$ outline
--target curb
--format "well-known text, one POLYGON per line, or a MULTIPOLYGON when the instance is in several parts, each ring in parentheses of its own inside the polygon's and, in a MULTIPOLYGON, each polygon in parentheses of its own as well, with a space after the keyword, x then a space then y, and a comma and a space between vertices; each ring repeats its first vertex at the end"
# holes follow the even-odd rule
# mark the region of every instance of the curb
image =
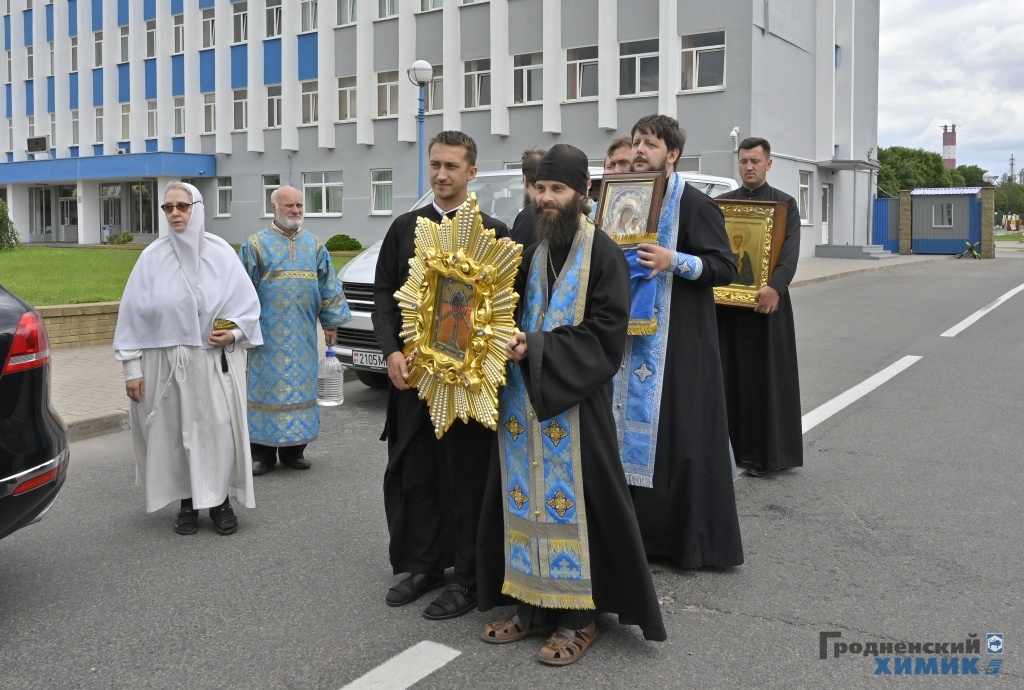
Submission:
POLYGON ((831 274, 796 280, 792 281, 789 287, 798 287, 811 284, 834 280, 865 273, 899 269, 911 265, 924 264, 947 259, 953 259, 956 257, 944 255, 940 255, 929 259, 923 259, 919 261, 909 262, 890 263, 831 274))
POLYGON ((80 420, 67 425, 69 440, 74 442, 129 429, 129 418, 127 410, 120 410, 116 412, 80 420))

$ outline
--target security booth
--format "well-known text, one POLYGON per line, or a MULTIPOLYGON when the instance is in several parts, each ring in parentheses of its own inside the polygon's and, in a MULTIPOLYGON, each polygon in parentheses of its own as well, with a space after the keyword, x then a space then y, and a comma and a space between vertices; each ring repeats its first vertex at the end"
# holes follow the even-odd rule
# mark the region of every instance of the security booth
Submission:
POLYGON ((922 188, 911 191, 912 226, 911 241, 913 254, 939 254, 960 255, 967 249, 981 250, 982 234, 982 203, 980 187, 964 188, 922 188))

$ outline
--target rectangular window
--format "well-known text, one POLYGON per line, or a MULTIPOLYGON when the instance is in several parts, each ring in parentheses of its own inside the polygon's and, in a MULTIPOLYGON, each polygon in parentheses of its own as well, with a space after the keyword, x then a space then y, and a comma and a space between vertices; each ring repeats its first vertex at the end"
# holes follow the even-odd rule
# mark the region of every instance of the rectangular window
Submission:
POLYGON ((266 0, 266 37, 269 38, 277 37, 281 34, 282 16, 281 0, 266 0))
POLYGON ((341 215, 342 211, 343 187, 343 173, 340 171, 327 172, 303 173, 303 187, 306 215, 341 215))
POLYGON ((371 170, 372 208, 371 213, 376 214, 390 214, 392 211, 392 194, 393 188, 392 169, 383 169, 381 170, 371 170))
POLYGON ((248 23, 247 2, 233 2, 233 43, 237 44, 246 42, 248 39, 248 23))
POLYGON ((158 135, 158 109, 156 100, 149 100, 147 103, 147 138, 156 138, 158 135))
POLYGON ((490 86, 490 59, 480 59, 478 60, 470 60, 465 62, 465 108, 470 109, 490 106, 491 101, 490 86))
POLYGON ((232 193, 232 181, 231 177, 217 177, 217 201, 216 216, 230 216, 231 211, 232 193))
POLYGON ((301 123, 305 125, 317 123, 319 119, 318 114, 318 80, 311 80, 301 83, 301 102, 302 118, 301 123))
POLYGON ((338 77, 338 120, 343 121, 354 120, 356 117, 356 76, 338 77))
POLYGON ((435 65, 433 68, 433 79, 425 89, 425 112, 439 112, 443 110, 444 101, 443 98, 443 65, 435 65))
POLYGON ((104 135, 103 118, 104 114, 102 105, 95 108, 95 122, 94 143, 103 143, 104 139, 104 135))
POLYGON ((214 132, 216 128, 216 94, 211 92, 203 95, 204 125, 204 133, 209 134, 214 132))
POLYGON ((34 71, 33 46, 26 46, 26 71, 27 79, 34 79, 34 71))
POLYGON ((378 73, 377 102, 377 117, 383 117, 394 116, 398 114, 398 89, 399 71, 387 71, 378 73))
POLYGON ((396 17, 398 14, 398 4, 399 0, 378 0, 378 18, 383 19, 391 17, 396 17))
POLYGON ((443 0, 421 0, 421 11, 427 11, 437 9, 441 9, 443 6, 443 0))
POLYGON ((55 75, 55 49, 54 42, 50 41, 48 45, 49 47, 49 75, 51 76, 55 75))
POLYGON ((247 89, 236 89, 233 93, 233 131, 243 131, 247 130, 248 122, 247 89))
POLYGON ((799 212, 802 223, 809 223, 811 218, 811 194, 810 190, 811 184, 811 173, 808 171, 799 171, 799 212))
POLYGON ((73 109, 71 112, 71 146, 79 146, 79 110, 73 109))
POLYGON ((35 137, 34 116, 27 116, 27 129, 29 137, 35 137))
POLYGON ((121 132, 120 139, 125 142, 131 138, 130 131, 130 103, 123 103, 121 106, 121 132))
POLYGON ((56 117, 55 113, 49 113, 50 135, 49 144, 51 147, 55 146, 56 138, 57 134, 56 129, 56 117))
POLYGON ((567 100, 577 100, 589 98, 594 98, 598 96, 598 46, 588 46, 567 50, 567 100))
POLYGON ((659 86, 659 60, 658 53, 659 39, 650 39, 633 42, 625 42, 620 45, 620 95, 657 94, 659 86))
POLYGON ((145 22, 146 58, 154 58, 156 55, 156 20, 149 20, 145 22))
POLYGON ((213 48, 215 45, 215 10, 212 8, 202 10, 202 48, 205 49, 213 48))
POLYGON ((174 15, 173 22, 174 47, 173 54, 182 54, 184 51, 184 44, 185 40, 184 31, 184 17, 181 13, 177 15, 174 15))
POLYGON ((689 91, 703 89, 720 88, 724 86, 725 59, 725 31, 720 31, 682 36, 681 91, 689 91))
POLYGON ((513 56, 513 102, 517 104, 540 102, 543 97, 543 53, 522 54, 513 56))
POLYGON ((14 151, 14 130, 13 119, 8 119, 8 151, 14 151))
POLYGON ((273 129, 281 127, 282 109, 281 85, 271 85, 267 87, 268 104, 267 119, 267 128, 273 129))
POLYGON ((96 31, 94 34, 94 67, 102 67, 103 53, 102 49, 103 35, 103 31, 96 31))
POLYGON ((281 184, 280 175, 274 174, 262 176, 265 203, 264 212, 264 216, 272 216, 271 203, 271 195, 281 184))
POLYGON ((12 82, 13 63, 12 52, 11 50, 6 51, 7 57, 7 83, 12 82))
POLYGON ((126 25, 119 28, 120 33, 119 48, 119 63, 126 63, 129 59, 129 27, 126 25))
POLYGON ((185 132, 185 100, 183 96, 179 96, 174 98, 174 136, 182 136, 185 132))
MULTIPOLYGON (((70 52, 71 72, 78 72, 78 37, 73 35, 70 39, 70 52)), ((7 55, 11 55, 9 51, 7 55)))
POLYGON ((351 24, 356 21, 356 0, 338 0, 337 11, 337 20, 339 26, 344 25, 351 24))
POLYGON ((934 203, 932 207, 933 211, 933 226, 938 227, 953 227, 953 203, 934 203))
POLYGON ((301 32, 307 32, 316 31, 318 27, 318 0, 301 0, 300 10, 301 18, 301 32))

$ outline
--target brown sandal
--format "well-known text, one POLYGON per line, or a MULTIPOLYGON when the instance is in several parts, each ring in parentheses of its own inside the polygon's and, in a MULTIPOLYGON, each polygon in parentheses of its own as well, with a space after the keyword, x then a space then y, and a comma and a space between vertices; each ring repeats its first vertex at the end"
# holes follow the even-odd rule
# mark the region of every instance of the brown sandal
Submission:
POLYGON ((562 666, 571 664, 579 660, 598 637, 596 621, 581 630, 572 630, 560 627, 556 631, 549 639, 538 655, 539 661, 547 665, 562 666))
POLYGON ((532 636, 540 636, 549 634, 555 630, 555 626, 541 627, 528 629, 524 628, 517 614, 514 614, 508 618, 486 624, 480 636, 484 641, 494 644, 503 644, 513 642, 532 636))

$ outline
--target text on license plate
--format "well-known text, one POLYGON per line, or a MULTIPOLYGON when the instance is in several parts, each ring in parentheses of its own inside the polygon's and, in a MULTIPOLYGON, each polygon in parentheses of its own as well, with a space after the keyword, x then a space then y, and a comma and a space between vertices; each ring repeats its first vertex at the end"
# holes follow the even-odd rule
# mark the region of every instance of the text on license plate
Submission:
POLYGON ((360 367, 358 366, 386 371, 387 367, 386 362, 381 352, 372 352, 353 350, 352 352, 353 366, 360 367))

